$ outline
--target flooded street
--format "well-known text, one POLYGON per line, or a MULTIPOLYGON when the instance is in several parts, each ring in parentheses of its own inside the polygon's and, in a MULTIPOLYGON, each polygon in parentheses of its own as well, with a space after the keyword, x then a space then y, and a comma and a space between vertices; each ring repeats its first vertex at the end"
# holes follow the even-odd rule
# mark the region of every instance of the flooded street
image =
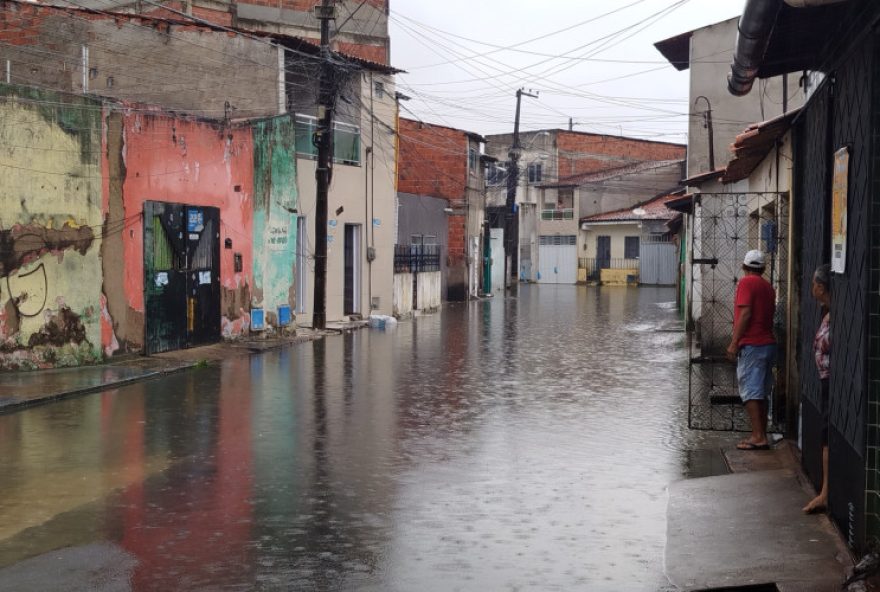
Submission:
POLYGON ((400 323, 394 331, 365 330, 1 416, 0 424, 0 590, 78 590, 97 580, 104 590, 314 590, 425 591, 550 590, 655 591, 669 589, 663 570, 668 483, 712 470, 711 435, 687 431, 687 364, 683 333, 668 329, 676 324, 675 289, 524 286, 516 298, 449 306, 439 313, 400 323))

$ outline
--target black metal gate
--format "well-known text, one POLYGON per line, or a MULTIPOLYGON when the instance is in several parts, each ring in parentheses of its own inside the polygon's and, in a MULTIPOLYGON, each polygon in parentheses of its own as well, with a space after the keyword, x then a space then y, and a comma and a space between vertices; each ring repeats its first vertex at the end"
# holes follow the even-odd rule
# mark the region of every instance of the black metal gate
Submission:
POLYGON ((218 341, 220 337, 219 220, 219 209, 212 207, 200 207, 149 201, 144 203, 144 270, 145 320, 145 348, 147 354, 169 351, 218 341))
MULTIPOLYGON (((688 424, 691 429, 747 431, 750 427, 738 394, 735 367, 724 355, 732 337, 734 300, 737 281, 744 275, 741 266, 745 253, 752 249, 761 249, 768 258, 765 276, 776 289, 778 303, 774 320, 779 354, 778 360, 785 360, 785 304, 787 297, 788 193, 701 193, 695 199, 691 252, 692 256, 689 287, 689 304, 695 330, 689 333, 690 368, 689 377, 689 407, 688 424)), ((783 382, 777 372, 776 386, 770 396, 770 429, 776 432, 785 420, 783 382)))

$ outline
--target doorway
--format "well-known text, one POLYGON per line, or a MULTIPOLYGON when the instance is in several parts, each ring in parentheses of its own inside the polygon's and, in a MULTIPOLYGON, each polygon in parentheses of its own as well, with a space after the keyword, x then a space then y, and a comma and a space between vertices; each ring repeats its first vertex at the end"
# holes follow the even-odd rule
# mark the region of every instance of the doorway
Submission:
POLYGON ((307 280, 308 275, 307 238, 307 220, 305 216, 297 216, 296 261, 295 275, 296 303, 295 312, 299 314, 305 314, 306 310, 308 285, 307 280))
POLYGON ((606 235, 597 236, 596 265, 596 269, 600 270, 609 268, 611 263, 611 237, 606 235))
POLYGON ((171 203, 147 201, 144 205, 144 272, 145 316, 145 349, 147 354, 175 350, 220 341, 220 320, 219 209, 212 207, 198 207, 171 203))
POLYGON ((360 293, 361 277, 361 226, 354 224, 346 224, 344 230, 344 315, 359 315, 361 311, 360 293))

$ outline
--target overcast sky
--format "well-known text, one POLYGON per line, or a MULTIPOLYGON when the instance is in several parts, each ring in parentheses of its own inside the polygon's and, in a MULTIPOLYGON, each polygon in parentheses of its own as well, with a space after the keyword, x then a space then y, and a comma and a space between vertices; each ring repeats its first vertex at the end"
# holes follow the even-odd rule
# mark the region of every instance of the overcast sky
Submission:
POLYGON ((392 65, 408 72, 398 76, 398 91, 411 96, 402 115, 485 134, 513 131, 516 89, 522 87, 539 91, 539 99, 523 98, 521 130, 568 126, 569 117, 574 118, 575 130, 685 142, 688 105, 688 74, 674 69, 652 45, 657 41, 741 14, 745 0, 579 0, 392 0, 390 28, 392 65))

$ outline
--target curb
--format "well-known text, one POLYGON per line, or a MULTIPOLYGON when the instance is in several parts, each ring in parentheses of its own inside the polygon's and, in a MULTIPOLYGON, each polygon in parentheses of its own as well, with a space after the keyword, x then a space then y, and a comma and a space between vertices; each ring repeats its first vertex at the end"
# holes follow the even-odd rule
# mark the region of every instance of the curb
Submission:
MULTIPOLYGON (((11 397, 6 401, 0 400, 0 415, 6 414, 62 400, 129 385, 137 382, 150 380, 185 371, 189 371, 204 365, 217 365, 223 362, 222 357, 197 361, 179 362, 175 365, 164 368, 146 369, 139 375, 113 381, 27 399, 19 399, 11 397)), ((264 347, 257 346, 258 341, 250 345, 246 342, 240 342, 236 345, 230 341, 230 346, 243 350, 250 356, 280 350, 290 346, 297 345, 361 329, 367 328, 367 323, 363 322, 340 328, 335 328, 303 335, 297 335, 288 340, 272 343, 264 347)), ((125 366, 125 359, 111 360, 103 366, 125 366)), ((165 361, 174 358, 163 358, 151 356, 138 356, 130 358, 140 360, 152 358, 165 361)))

